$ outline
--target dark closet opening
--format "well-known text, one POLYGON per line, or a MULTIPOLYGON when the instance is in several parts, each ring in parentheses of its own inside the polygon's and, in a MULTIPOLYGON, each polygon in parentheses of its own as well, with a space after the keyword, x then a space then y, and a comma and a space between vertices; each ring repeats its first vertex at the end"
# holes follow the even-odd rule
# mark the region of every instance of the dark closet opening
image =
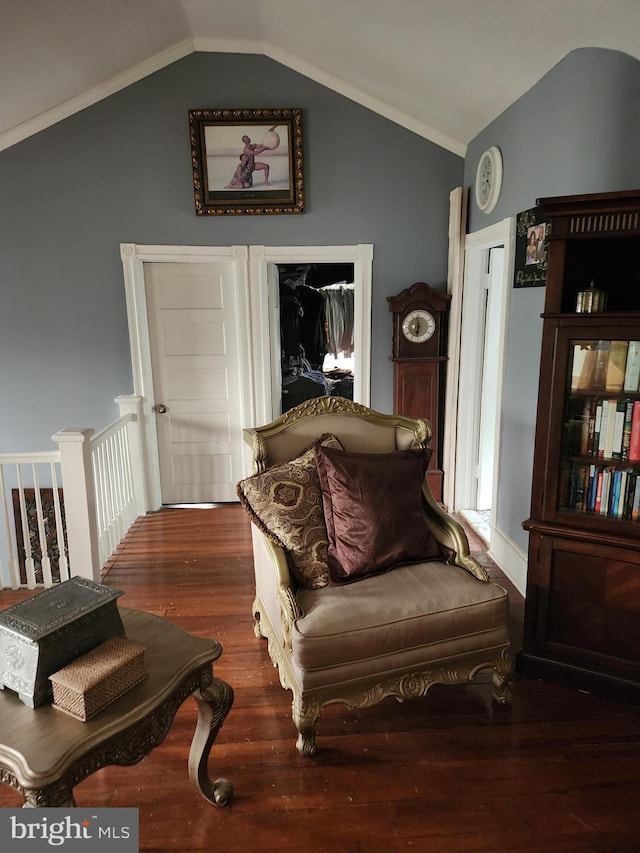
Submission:
POLYGON ((328 395, 335 395, 353 399, 354 264, 350 263, 335 264, 314 263, 310 264, 277 264, 280 301, 280 322, 282 397, 281 412, 285 412, 307 399, 328 395))

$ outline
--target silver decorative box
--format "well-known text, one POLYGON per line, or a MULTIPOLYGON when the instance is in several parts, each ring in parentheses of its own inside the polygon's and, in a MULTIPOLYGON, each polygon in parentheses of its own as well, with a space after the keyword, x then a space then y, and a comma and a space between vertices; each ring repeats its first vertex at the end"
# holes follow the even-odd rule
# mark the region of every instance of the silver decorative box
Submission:
POLYGON ((7 687, 17 692, 22 702, 32 709, 51 699, 50 675, 111 637, 126 635, 116 600, 123 592, 80 577, 74 577, 0 612, 0 689, 7 687))

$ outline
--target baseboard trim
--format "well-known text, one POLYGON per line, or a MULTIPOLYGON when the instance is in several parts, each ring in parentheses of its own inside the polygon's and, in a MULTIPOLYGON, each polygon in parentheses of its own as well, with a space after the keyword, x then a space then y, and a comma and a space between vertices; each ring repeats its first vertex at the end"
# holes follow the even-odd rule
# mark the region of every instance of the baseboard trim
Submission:
POLYGON ((502 531, 494 527, 491 531, 491 542, 487 554, 514 585, 520 594, 524 597, 526 592, 527 568, 527 558, 525 553, 502 531))

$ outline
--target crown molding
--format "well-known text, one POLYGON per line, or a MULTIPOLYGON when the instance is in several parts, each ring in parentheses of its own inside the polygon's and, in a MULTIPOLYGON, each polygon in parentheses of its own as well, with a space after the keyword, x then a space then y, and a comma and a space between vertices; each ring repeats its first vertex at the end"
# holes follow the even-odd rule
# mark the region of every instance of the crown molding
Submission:
POLYGON ((467 145, 443 133, 410 115, 340 79, 273 46, 265 46, 265 54, 271 58, 341 95, 443 148, 464 158, 467 145))

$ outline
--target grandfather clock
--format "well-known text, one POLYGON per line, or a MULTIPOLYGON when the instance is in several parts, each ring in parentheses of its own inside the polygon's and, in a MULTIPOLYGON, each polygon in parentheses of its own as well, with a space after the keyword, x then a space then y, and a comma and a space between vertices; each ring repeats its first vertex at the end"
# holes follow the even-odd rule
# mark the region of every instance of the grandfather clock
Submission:
POLYGON ((441 454, 440 439, 443 423, 443 397, 447 318, 450 296, 435 289, 423 282, 417 282, 394 297, 388 297, 389 308, 393 315, 392 360, 394 364, 394 412, 412 417, 429 419, 433 427, 432 454, 427 473, 427 479, 436 500, 442 501, 443 473, 441 467, 441 454))

